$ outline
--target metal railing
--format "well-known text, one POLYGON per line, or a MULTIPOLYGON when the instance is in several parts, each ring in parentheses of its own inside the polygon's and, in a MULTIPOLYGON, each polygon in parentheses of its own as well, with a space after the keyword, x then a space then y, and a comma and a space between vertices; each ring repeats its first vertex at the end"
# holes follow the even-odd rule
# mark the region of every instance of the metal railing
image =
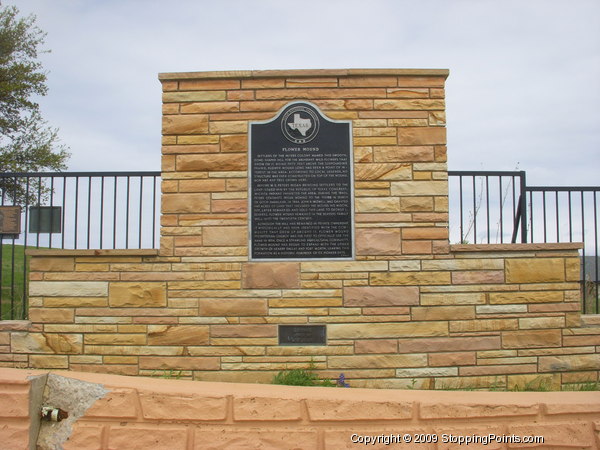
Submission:
POLYGON ((0 254, 0 310, 2 319, 18 319, 26 317, 27 279, 28 262, 24 251, 29 248, 101 249, 156 248, 158 244, 160 204, 160 172, 61 172, 43 173, 0 173, 0 206, 18 206, 20 210, 20 232, 16 234, 0 234, 1 249, 0 254))
MULTIPOLYGON (((0 206, 17 205, 21 207, 20 221, 23 226, 18 236, 0 235, 1 250, 0 255, 0 309, 2 318, 26 318, 27 261, 24 255, 26 248, 104 249, 109 248, 156 248, 158 244, 160 204, 160 172, 69 172, 65 173, 0 173, 0 206)), ((452 243, 583 242, 582 287, 585 299, 583 313, 600 313, 600 300, 598 296, 599 267, 598 254, 599 240, 598 200, 600 187, 527 187, 525 171, 499 172, 449 171, 450 200, 450 230, 452 243)))
POLYGON ((449 171, 450 219, 451 243, 543 243, 582 242, 584 246, 582 252, 581 277, 583 300, 582 311, 587 314, 596 314, 600 312, 600 299, 598 293, 600 265, 599 256, 599 206, 600 187, 527 186, 525 172, 449 171))

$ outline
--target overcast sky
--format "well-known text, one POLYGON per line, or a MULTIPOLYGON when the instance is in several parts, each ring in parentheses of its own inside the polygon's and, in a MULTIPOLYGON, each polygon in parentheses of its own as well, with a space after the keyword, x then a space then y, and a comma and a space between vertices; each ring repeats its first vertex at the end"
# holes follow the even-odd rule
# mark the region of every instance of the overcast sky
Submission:
POLYGON ((183 0, 163 1, 121 0, 2 0, 3 5, 16 5, 23 15, 36 14, 38 27, 47 32, 46 47, 52 52, 41 57, 48 73, 49 94, 40 100, 43 116, 60 129, 60 136, 72 153, 69 170, 160 170, 161 87, 157 77, 159 72, 267 69, 340 68, 447 68, 451 72, 446 84, 449 168, 453 170, 527 170, 529 185, 600 185, 600 0, 356 0, 183 0))

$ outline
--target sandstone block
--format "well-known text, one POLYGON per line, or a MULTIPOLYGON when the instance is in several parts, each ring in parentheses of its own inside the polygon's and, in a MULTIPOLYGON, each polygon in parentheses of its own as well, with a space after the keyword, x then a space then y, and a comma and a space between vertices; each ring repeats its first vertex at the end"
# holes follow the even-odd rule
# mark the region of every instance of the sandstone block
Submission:
POLYGON ((163 103, 178 102, 210 101, 214 101, 225 100, 226 96, 226 91, 222 90, 205 90, 207 91, 175 92, 167 92, 163 93, 163 103))
POLYGON ((332 324, 328 325, 328 339, 335 339, 389 338, 409 337, 418 336, 424 337, 431 336, 446 336, 448 333, 448 322, 433 322, 387 323, 368 323, 346 324, 332 324))
POLYGON ((428 124, 431 126, 445 126, 446 124, 446 115, 445 111, 430 111, 429 113, 429 117, 428 124))
POLYGON ((162 370, 220 370, 220 361, 218 357, 189 357, 185 356, 177 357, 151 356, 140 356, 139 361, 139 369, 162 370))
POLYGON ((177 171, 240 171, 247 170, 247 155, 244 153, 220 153, 216 154, 199 154, 179 155, 176 157, 177 171))
POLYGON ((219 317, 230 316, 262 316, 267 315, 268 312, 267 299, 255 299, 249 298, 247 299, 198 299, 200 316, 215 316, 219 317))
POLYGON ((166 293, 166 282, 111 282, 109 290, 109 305, 112 307, 163 307, 167 306, 166 293))
POLYGON ((411 316, 412 320, 424 321, 433 320, 440 320, 473 319, 475 318, 475 311, 473 306, 437 306, 433 307, 415 307, 411 308, 411 316))
POLYGON ((355 181, 387 181, 410 180, 412 176, 412 169, 410 164, 392 163, 359 163, 354 165, 355 181))
POLYGON ((400 212, 399 198, 394 197, 363 197, 355 199, 355 211, 358 213, 375 213, 396 212, 400 212))
POLYGON ((497 284, 504 283, 504 271, 480 270, 482 271, 458 271, 452 272, 452 283, 461 285, 478 284, 497 284))
POLYGON ((423 368, 396 369, 396 376, 400 378, 416 378, 435 377, 439 377, 458 376, 458 367, 427 367, 423 368))
POLYGON ((31 281, 29 284, 29 297, 63 297, 68 296, 97 297, 106 296, 108 293, 108 282, 86 281, 31 281))
POLYGON ((476 356, 475 352, 451 352, 447 353, 433 353, 429 355, 429 366, 450 367, 466 365, 476 365, 476 356))
POLYGON ((209 129, 211 134, 229 134, 246 133, 248 129, 248 122, 243 120, 236 121, 221 121, 217 122, 213 121, 209 123, 209 129))
POLYGON ((412 228, 404 228, 402 231, 402 239, 419 240, 424 239, 428 240, 441 239, 448 239, 448 229, 441 227, 416 227, 412 228))
POLYGON ((565 317, 532 317, 530 318, 519 318, 519 328, 522 329, 551 328, 565 328, 565 317))
POLYGON ((398 347, 398 341, 395 339, 371 339, 369 340, 359 340, 355 341, 354 349, 354 353, 359 354, 367 353, 368 354, 395 353, 397 353, 398 347))
POLYGON ((489 331, 512 330, 516 330, 518 327, 518 319, 481 319, 477 320, 450 321, 450 332, 470 332, 489 331))
POLYGON ((596 354, 588 355, 568 355, 546 356, 539 356, 539 372, 560 372, 567 371, 600 370, 600 355, 596 354))
POLYGON ((74 323, 74 309, 52 308, 30 308, 29 313, 29 318, 32 322, 51 323, 74 323))
POLYGON ((84 344, 101 345, 146 345, 146 334, 117 333, 113 334, 93 333, 84 335, 84 344))
POLYGON ((395 196, 422 196, 426 195, 441 196, 448 196, 448 185, 447 181, 434 181, 420 180, 418 181, 405 181, 401 182, 391 181, 391 193, 395 196))
MULTIPOLYGON (((223 200, 211 200, 211 209, 213 213, 243 213, 247 212, 248 206, 248 201, 244 199, 227 199, 223 200)), ((163 199, 164 202, 164 196, 163 199)))
POLYGON ((328 368, 333 369, 350 369, 371 368, 376 367, 380 368, 419 367, 427 366, 427 356, 423 354, 412 354, 410 355, 368 355, 346 356, 329 356, 328 361, 328 368))
POLYGON ((381 146, 394 145, 398 142, 396 137, 382 136, 384 137, 354 137, 353 141, 355 145, 362 146, 381 146))
POLYGON ((301 263, 301 269, 303 273, 310 272, 315 272, 319 273, 328 272, 337 272, 341 273, 348 272, 388 271, 388 263, 385 261, 325 261, 327 262, 316 261, 312 262, 305 262, 301 263))
POLYGON ((565 281, 565 275, 564 260, 561 258, 517 258, 506 260, 506 283, 531 283, 554 282, 560 282, 565 281))
POLYGON ((220 148, 222 152, 242 152, 246 150, 248 145, 248 138, 244 135, 235 134, 233 135, 222 135, 220 139, 220 148))
POLYGON ((434 146, 417 146, 405 147, 397 146, 387 147, 381 146, 373 149, 373 157, 375 162, 425 162, 434 161, 434 146))
POLYGON ((35 333, 19 332, 14 332, 11 336, 11 351, 14 353, 48 353, 63 354, 82 353, 83 345, 82 334, 35 333))
POLYGON ((225 227, 219 226, 213 227, 204 227, 203 230, 202 240, 204 246, 248 246, 248 229, 245 225, 241 227, 237 226, 229 226, 225 227))
POLYGON ((74 258, 66 257, 44 257, 36 256, 32 257, 29 263, 29 267, 30 271, 58 272, 73 271, 74 269, 74 258))
POLYGON ((356 231, 356 252, 360 255, 398 255, 402 253, 401 242, 401 233, 400 229, 394 228, 358 228, 356 231))
POLYGON ((446 285, 450 284, 450 272, 391 272, 387 273, 370 273, 370 285, 414 285, 418 286, 429 285, 446 285))
POLYGON ((253 338, 272 337, 276 337, 278 331, 276 325, 265 324, 247 325, 239 325, 234 324, 230 325, 210 325, 210 336, 217 338, 253 338))
POLYGON ((300 287, 300 265, 297 263, 283 263, 250 263, 242 265, 242 287, 248 289, 295 289, 300 287))
POLYGON ((400 197, 400 210, 403 212, 428 212, 434 210, 434 202, 433 197, 400 197))
POLYGON ((484 293, 421 293, 421 305, 425 306, 444 305, 476 305, 485 304, 486 300, 486 297, 484 293))
POLYGON ((500 336, 474 336, 470 337, 433 338, 405 339, 399 339, 399 353, 427 352, 458 351, 485 350, 491 350, 500 349, 501 343, 500 336))
POLYGON ((344 306, 395 306, 418 305, 419 301, 419 291, 418 287, 391 286, 390 287, 362 286, 360 287, 345 287, 343 290, 344 306))
POLYGON ((180 110, 182 114, 205 114, 210 113, 231 112, 235 112, 239 111, 239 102, 197 102, 182 104, 180 110))
POLYGON ((442 259, 438 260, 426 260, 422 262, 423 270, 451 270, 455 271, 466 270, 503 270, 504 266, 503 259, 497 258, 492 258, 490 259, 450 259, 446 260, 442 259))
POLYGON ((388 98, 429 98, 429 89, 425 88, 391 88, 387 89, 388 98))
POLYGON ((441 99, 412 99, 408 100, 390 99, 376 99, 374 102, 374 108, 381 110, 445 110, 445 102, 441 99))
POLYGON ((428 145, 442 145, 446 144, 446 129, 443 127, 404 127, 398 129, 398 144, 403 145, 413 145, 417 146, 428 145))
POLYGON ((502 344, 503 348, 529 348, 552 347, 557 347, 561 346, 562 333, 560 329, 553 329, 549 330, 514 331, 502 332, 502 344))
MULTIPOLYGON (((183 80, 179 81, 179 89, 182 91, 213 90, 217 90, 240 89, 240 81, 236 80, 226 79, 210 79, 204 80, 183 80)), ((166 82, 163 82, 163 90, 167 90, 164 87, 166 82)))
POLYGON ((576 282, 580 280, 581 263, 579 258, 566 258, 565 263, 566 281, 574 281, 576 282))
POLYGON ((403 240, 402 243, 402 254, 408 255, 427 254, 432 254, 432 241, 422 240, 417 241, 403 240))
POLYGON ((202 213, 210 211, 210 194, 206 193, 180 193, 178 194, 163 194, 162 197, 161 208, 163 213, 202 213))
POLYGON ((50 355, 30 355, 29 360, 30 366, 34 368, 57 369, 68 369, 69 365, 68 356, 50 355))
POLYGON ((203 179, 199 180, 179 180, 179 192, 184 193, 217 192, 221 192, 225 191, 225 181, 221 179, 203 179))
POLYGON ((476 306, 476 314, 502 314, 527 313, 527 305, 513 305, 509 304, 507 305, 480 305, 476 306))
POLYGON ((554 303, 563 301, 563 293, 560 291, 532 291, 530 292, 524 291, 518 292, 506 292, 490 293, 489 295, 491 304, 513 304, 536 303, 554 303))
POLYGON ((204 114, 197 115, 193 114, 189 115, 164 115, 162 121, 162 131, 163 135, 199 134, 205 134, 209 132, 208 121, 208 116, 204 114))

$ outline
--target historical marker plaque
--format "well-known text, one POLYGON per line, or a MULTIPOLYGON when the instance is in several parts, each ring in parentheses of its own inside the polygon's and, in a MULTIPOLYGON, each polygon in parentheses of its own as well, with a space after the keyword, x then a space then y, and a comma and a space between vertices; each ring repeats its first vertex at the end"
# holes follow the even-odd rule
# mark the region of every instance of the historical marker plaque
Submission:
POLYGON ((0 236, 4 235, 10 237, 18 237, 21 231, 21 206, 0 206, 0 236))
POLYGON ((326 325, 279 325, 279 345, 326 345, 326 325))
POLYGON ((351 129, 351 122, 331 120, 324 116, 315 105, 307 102, 294 102, 289 104, 271 121, 251 123, 249 137, 249 162, 250 260, 261 260, 354 259, 353 207, 353 175, 351 129))

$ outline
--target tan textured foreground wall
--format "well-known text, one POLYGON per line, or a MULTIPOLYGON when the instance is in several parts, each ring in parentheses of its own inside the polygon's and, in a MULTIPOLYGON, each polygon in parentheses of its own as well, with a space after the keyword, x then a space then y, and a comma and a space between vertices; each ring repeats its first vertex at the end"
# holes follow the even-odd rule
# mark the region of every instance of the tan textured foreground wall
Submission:
MULTIPOLYGON (((55 384, 76 379, 88 383, 89 388, 99 384, 107 392, 80 416, 55 424, 43 424, 40 436, 45 436, 48 427, 52 432, 49 438, 44 437, 42 449, 58 443, 56 436, 65 434, 64 449, 119 449, 132 448, 155 449, 336 449, 365 447, 365 439, 380 439, 378 443, 367 448, 384 449, 386 440, 399 439, 401 443, 390 448, 444 449, 459 448, 458 439, 490 439, 490 445, 472 445, 468 448, 512 449, 519 448, 567 448, 600 449, 600 392, 526 393, 474 392, 447 392, 296 387, 164 380, 69 372, 57 372, 47 377, 56 377, 55 384), (517 438, 524 439, 543 437, 543 446, 515 442, 517 438)), ((28 408, 29 376, 39 376, 42 372, 0 368, 0 441, 3 449, 26 449, 31 443, 29 436, 29 415, 38 413, 28 408)), ((51 406, 67 409, 72 397, 82 394, 72 390, 51 406)))

